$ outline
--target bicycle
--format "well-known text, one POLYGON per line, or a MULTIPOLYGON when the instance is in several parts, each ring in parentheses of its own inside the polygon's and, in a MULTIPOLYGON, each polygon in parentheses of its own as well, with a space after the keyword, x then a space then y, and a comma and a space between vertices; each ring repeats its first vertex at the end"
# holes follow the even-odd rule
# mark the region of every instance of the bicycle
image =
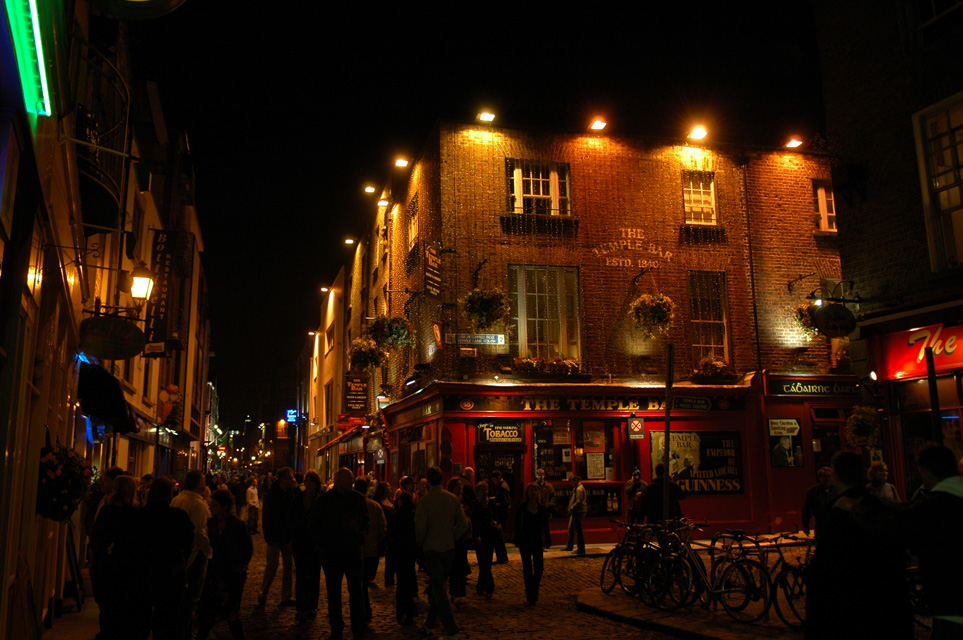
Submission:
POLYGON ((603 563, 600 580, 600 587, 603 593, 609 593, 618 585, 627 593, 631 595, 635 594, 638 588, 637 573, 642 560, 651 550, 652 546, 647 533, 649 526, 626 523, 615 519, 609 521, 625 529, 619 542, 607 555, 603 563))
POLYGON ((806 615, 805 605, 806 599, 806 576, 813 549, 814 539, 804 538, 791 534, 784 533, 777 536, 773 545, 778 555, 776 562, 770 570, 770 576, 775 575, 772 580, 773 588, 773 600, 778 617, 790 628, 799 629, 804 626, 806 615), (794 562, 788 559, 785 550, 790 548, 801 549, 805 546, 805 551, 794 562), (786 544, 781 543, 782 540, 789 540, 786 544))
POLYGON ((704 563, 693 548, 690 539, 692 533, 697 527, 693 526, 680 541, 679 552, 666 555, 659 559, 648 578, 649 595, 656 607, 665 610, 672 610, 694 603, 698 598, 706 608, 716 601, 720 602, 730 617, 737 622, 750 623, 759 620, 767 613, 771 602, 771 587, 766 569, 759 561, 744 557, 734 557, 716 576, 710 577, 711 573, 706 571, 704 563))

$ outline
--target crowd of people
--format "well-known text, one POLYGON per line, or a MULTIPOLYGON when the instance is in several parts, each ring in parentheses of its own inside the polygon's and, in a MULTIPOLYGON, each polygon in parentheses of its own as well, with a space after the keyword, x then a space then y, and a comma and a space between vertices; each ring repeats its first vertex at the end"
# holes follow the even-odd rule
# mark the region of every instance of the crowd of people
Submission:
MULTIPOLYGON (((272 586, 280 571, 280 607, 293 607, 296 623, 306 623, 317 616, 323 579, 331 639, 343 638, 347 625, 356 640, 366 636, 372 616, 368 589, 379 588, 375 581, 383 557, 385 587, 394 586, 398 625, 416 625, 419 570, 427 576, 429 608, 421 627, 427 637, 439 622, 446 640, 459 638, 453 607, 465 599, 470 572, 469 553, 474 553, 477 568, 476 595, 491 600, 495 587, 491 565, 509 562, 506 546, 512 496, 508 484, 496 471, 489 480, 475 483, 471 467, 442 485, 442 471, 434 466, 420 478, 402 477, 395 492, 389 482, 339 469, 328 483, 313 469, 298 477, 290 467, 259 477, 189 472, 180 484, 171 478, 133 477, 117 467, 106 470, 88 500, 91 578, 100 612, 100 640, 148 638, 152 632, 154 640, 206 640, 217 620, 225 620, 235 639, 245 638, 239 612, 253 550, 252 535, 263 534, 266 549, 265 568, 257 587, 257 606, 266 607, 272 586), (348 590, 349 623, 343 619, 342 585, 348 590)), ((536 606, 543 567, 543 550, 550 547, 549 520, 556 502, 554 489, 540 470, 536 481, 525 488, 525 499, 514 512, 513 541, 519 550, 528 606, 536 606)), ((585 553, 580 519, 584 516, 585 490, 572 492, 570 537, 578 542, 578 553, 585 553)))

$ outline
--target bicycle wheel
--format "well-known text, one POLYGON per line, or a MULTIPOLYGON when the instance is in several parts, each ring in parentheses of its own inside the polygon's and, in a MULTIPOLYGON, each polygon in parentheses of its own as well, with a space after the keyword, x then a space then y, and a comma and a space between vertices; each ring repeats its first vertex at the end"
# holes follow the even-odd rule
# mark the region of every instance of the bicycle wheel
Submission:
POLYGON ((638 553, 639 549, 635 544, 625 548, 621 555, 621 559, 618 570, 619 583, 623 590, 630 595, 635 595, 638 591, 638 566, 639 562, 638 553))
POLYGON ((777 615, 788 627, 795 629, 802 628, 805 622, 805 609, 806 587, 805 577, 803 569, 799 567, 790 567, 782 571, 777 575, 772 596, 774 601, 777 615))
POLYGON ((603 563, 600 580, 600 585, 602 592, 607 594, 612 592, 619 580, 619 569, 621 561, 621 551, 620 547, 616 546, 607 555, 603 563))
POLYGON ((650 578, 655 567, 663 556, 661 552, 657 547, 650 545, 645 545, 639 552, 635 567, 636 573, 637 594, 644 603, 651 606, 655 606, 650 591, 650 578))
POLYGON ((767 571, 758 561, 743 559, 733 563, 723 571, 720 581, 719 590, 723 607, 731 618, 739 622, 749 623, 757 621, 767 613, 771 603, 771 594, 770 583, 767 571))
POLYGON ((668 556, 658 560, 649 576, 648 587, 648 595, 653 605, 660 609, 668 611, 677 609, 687 601, 692 587, 692 571, 687 561, 680 557, 674 556, 668 556))

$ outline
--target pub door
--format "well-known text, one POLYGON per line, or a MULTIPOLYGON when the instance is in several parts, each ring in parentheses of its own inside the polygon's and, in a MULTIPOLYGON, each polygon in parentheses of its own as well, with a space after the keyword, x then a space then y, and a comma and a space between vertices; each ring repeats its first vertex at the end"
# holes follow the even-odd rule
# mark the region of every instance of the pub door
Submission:
POLYGON ((513 525, 514 510, 523 499, 525 480, 524 476, 526 447, 488 446, 476 445, 474 449, 474 457, 476 482, 490 481, 492 473, 496 469, 501 472, 503 479, 508 485, 511 491, 512 499, 512 506, 506 526, 506 533, 510 533, 513 525))

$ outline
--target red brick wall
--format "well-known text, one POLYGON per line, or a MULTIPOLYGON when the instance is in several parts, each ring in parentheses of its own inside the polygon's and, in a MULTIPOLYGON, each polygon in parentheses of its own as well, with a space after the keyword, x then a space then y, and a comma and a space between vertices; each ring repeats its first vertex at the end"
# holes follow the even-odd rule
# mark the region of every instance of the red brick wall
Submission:
MULTIPOLYGON (((457 301, 472 289, 476 269, 479 287, 508 289, 508 268, 510 264, 579 266, 581 294, 581 347, 583 370, 595 376, 631 377, 656 382, 664 380, 665 342, 640 339, 628 316, 630 302, 641 293, 663 292, 676 302, 676 318, 669 337, 676 344, 676 379, 686 379, 694 366, 690 351, 688 272, 696 269, 726 272, 730 361, 741 372, 764 368, 826 371, 829 353, 824 337, 806 344, 791 326, 788 309, 819 283, 815 278, 803 282, 790 294, 786 282, 813 271, 822 277, 839 277, 838 255, 833 238, 820 238, 813 234, 812 180, 829 178, 828 161, 798 153, 710 151, 711 169, 715 171, 719 228, 710 240, 697 240, 684 229, 681 146, 587 134, 546 134, 443 124, 413 167, 406 196, 396 199, 406 203, 418 193, 421 242, 437 242, 442 250, 443 290, 439 300, 419 294, 400 296, 409 300, 408 313, 421 338, 409 365, 428 361, 432 321, 442 322, 444 333, 470 333, 457 301), (578 220, 577 236, 504 233, 499 219, 507 210, 506 157, 569 163, 572 217, 578 220), (656 266, 632 285, 642 266, 656 266), (809 347, 801 356, 797 346, 809 347)), ((423 255, 409 272, 406 266, 405 216, 399 214, 390 222, 391 288, 423 291, 423 255)), ((494 374, 494 348, 481 348, 478 362, 460 363, 453 345, 447 345, 432 361, 432 376, 443 378, 494 374)), ((392 313, 400 313, 403 307, 392 294, 392 313)))

